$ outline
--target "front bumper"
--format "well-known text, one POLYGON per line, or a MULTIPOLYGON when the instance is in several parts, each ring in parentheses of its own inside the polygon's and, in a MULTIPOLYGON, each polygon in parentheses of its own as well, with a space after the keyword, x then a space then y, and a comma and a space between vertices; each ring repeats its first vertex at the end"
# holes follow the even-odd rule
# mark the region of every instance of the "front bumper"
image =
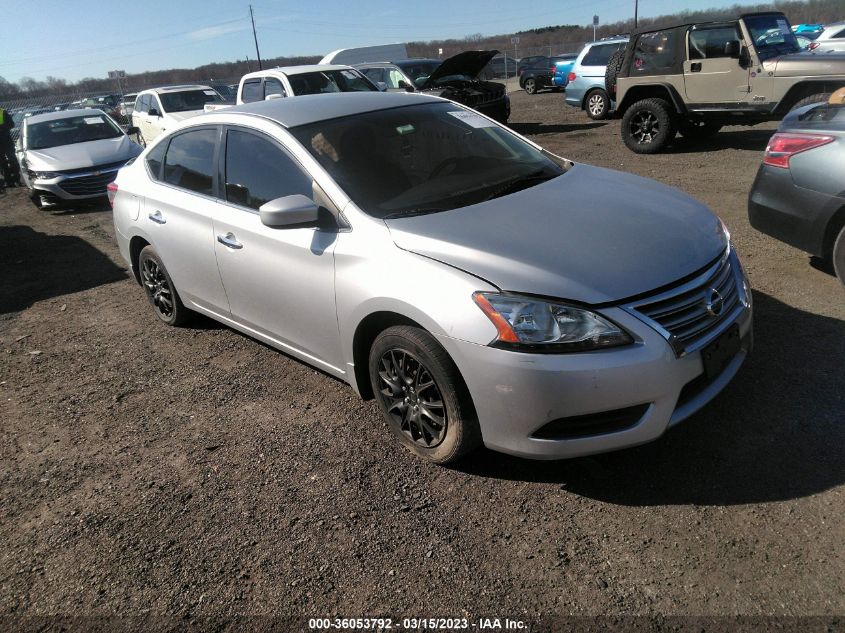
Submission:
POLYGON ((455 361, 469 389, 480 423, 484 444, 493 450, 536 459, 568 458, 610 451, 638 445, 657 439, 670 427, 680 422, 708 403, 731 381, 753 346, 752 309, 750 302, 721 324, 718 331, 723 333, 736 324, 741 341, 739 351, 713 379, 704 379, 704 366, 701 349, 679 356, 661 334, 631 313, 621 308, 605 309, 601 313, 626 328, 638 341, 629 346, 592 352, 560 355, 520 353, 466 342, 441 336, 439 340, 455 361), (580 424, 583 419, 621 410, 637 411, 637 418, 620 430, 563 439, 543 439, 536 434, 553 422, 580 424))
POLYGON ((33 196, 39 196, 43 207, 57 207, 71 204, 75 202, 83 202, 95 200, 106 196, 106 186, 116 178, 119 168, 76 172, 69 174, 61 174, 50 179, 36 178, 30 179, 33 196))

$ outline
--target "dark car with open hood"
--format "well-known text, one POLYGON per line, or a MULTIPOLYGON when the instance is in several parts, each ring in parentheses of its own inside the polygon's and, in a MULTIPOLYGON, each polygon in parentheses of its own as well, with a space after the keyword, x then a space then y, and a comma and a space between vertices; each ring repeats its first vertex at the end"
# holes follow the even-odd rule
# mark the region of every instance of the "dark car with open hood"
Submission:
POLYGON ((442 61, 422 58, 358 64, 354 66, 373 81, 385 83, 387 90, 406 90, 410 92, 420 92, 446 98, 474 109, 502 123, 506 123, 510 115, 510 102, 505 86, 499 82, 486 81, 480 78, 481 72, 500 51, 494 50, 465 51, 442 61))

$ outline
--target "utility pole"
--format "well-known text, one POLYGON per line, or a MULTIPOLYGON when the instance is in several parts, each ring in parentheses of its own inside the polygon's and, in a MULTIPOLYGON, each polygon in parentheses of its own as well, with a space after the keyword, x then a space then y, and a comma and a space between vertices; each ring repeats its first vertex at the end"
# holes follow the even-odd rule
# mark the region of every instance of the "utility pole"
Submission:
POLYGON ((254 20, 253 9, 250 3, 249 7, 253 33, 259 70, 263 70, 263 68, 259 50, 254 20))
POLYGON ((634 5, 635 3, 634 14, 634 28, 637 29, 638 25, 638 0, 635 0, 634 5))

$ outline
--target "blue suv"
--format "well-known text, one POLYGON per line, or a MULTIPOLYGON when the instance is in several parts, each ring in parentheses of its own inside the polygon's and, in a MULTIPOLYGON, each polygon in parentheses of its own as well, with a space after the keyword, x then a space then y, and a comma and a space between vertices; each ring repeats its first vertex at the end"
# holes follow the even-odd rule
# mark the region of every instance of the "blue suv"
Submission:
POLYGON ((565 99, 567 104, 585 110, 591 119, 600 120, 607 118, 612 109, 612 102, 605 89, 605 72, 608 61, 613 54, 627 43, 628 37, 622 36, 598 41, 587 44, 578 56, 568 76, 565 99))

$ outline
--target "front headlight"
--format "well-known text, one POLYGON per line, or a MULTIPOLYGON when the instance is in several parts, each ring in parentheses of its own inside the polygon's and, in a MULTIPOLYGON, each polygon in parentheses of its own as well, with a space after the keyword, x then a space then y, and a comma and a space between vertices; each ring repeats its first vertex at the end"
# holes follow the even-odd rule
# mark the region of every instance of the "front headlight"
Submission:
POLYGON ((39 179, 46 180, 55 178, 60 176, 61 174, 57 172, 49 172, 37 171, 35 172, 30 172, 34 177, 35 179, 39 179))
POLYGON ((517 295, 477 292, 472 295, 476 303, 496 327, 498 334, 495 345, 531 351, 563 352, 592 350, 629 344, 633 342, 632 337, 620 327, 592 311, 585 309, 517 295))

